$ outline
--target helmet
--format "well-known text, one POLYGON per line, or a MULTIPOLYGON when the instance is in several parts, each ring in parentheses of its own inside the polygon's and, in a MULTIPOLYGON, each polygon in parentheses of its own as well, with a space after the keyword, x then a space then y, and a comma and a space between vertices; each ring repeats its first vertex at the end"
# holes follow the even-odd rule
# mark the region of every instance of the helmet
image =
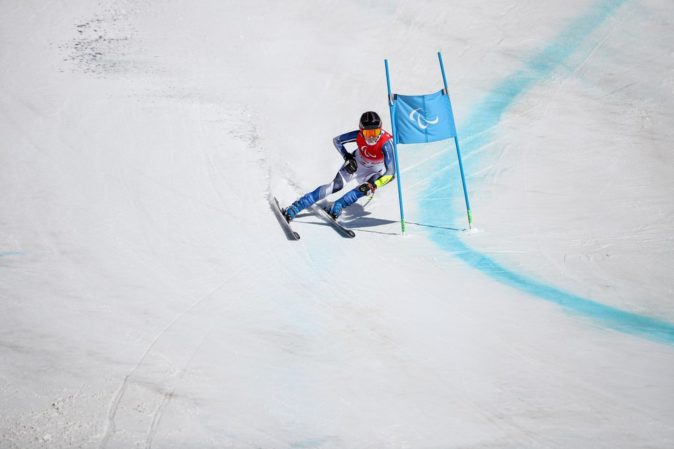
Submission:
POLYGON ((379 139, 381 135, 382 122, 381 119, 377 113, 373 111, 367 111, 361 115, 359 123, 359 128, 368 145, 374 145, 379 139))
POLYGON ((361 115, 359 123, 359 129, 363 130, 364 129, 374 129, 382 127, 382 123, 381 119, 377 113, 373 111, 367 111, 361 115))

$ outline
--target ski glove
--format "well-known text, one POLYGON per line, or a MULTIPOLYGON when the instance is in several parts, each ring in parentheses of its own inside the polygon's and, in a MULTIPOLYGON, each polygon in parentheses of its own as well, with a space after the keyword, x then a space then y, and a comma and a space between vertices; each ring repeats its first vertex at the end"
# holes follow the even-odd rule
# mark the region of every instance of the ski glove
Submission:
POLYGON ((357 161, 352 153, 347 153, 344 157, 345 161, 344 167, 347 173, 352 174, 356 172, 358 167, 357 161))
POLYGON ((368 182, 365 182, 359 186, 359 191, 363 193, 365 195, 370 195, 374 193, 377 187, 373 184, 368 182))

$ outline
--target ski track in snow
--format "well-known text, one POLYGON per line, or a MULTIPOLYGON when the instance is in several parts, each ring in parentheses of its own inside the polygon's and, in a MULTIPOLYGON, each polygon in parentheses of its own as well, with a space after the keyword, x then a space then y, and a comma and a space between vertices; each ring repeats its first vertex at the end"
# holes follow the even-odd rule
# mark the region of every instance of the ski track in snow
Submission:
MULTIPOLYGON (((197 300, 187 309, 174 318, 164 329, 160 331, 141 356, 138 362, 134 367, 124 378, 110 405, 107 422, 104 429, 104 434, 99 447, 103 449, 108 447, 111 439, 116 435, 116 421, 121 407, 124 401, 129 384, 137 377, 142 376, 146 377, 145 381, 152 380, 153 375, 152 366, 148 365, 148 372, 143 374, 143 368, 152 353, 162 340, 168 337, 169 332, 192 314, 196 312, 210 301, 216 299, 215 295, 242 273, 250 269, 250 265, 241 265, 237 271, 231 274, 217 287, 197 300)), ((159 423, 163 409, 174 395, 179 381, 192 360, 206 339, 209 332, 208 328, 197 338, 186 341, 184 332, 179 334, 181 348, 189 347, 190 355, 185 363, 176 374, 171 375, 168 383, 168 387, 164 386, 163 391, 158 397, 159 403, 152 415, 145 439, 145 447, 150 448, 151 444, 159 423)), ((225 304, 221 304, 215 307, 209 306, 208 313, 212 316, 216 316, 215 312, 225 304)), ((154 384, 162 386, 162 378, 154 379, 154 384)), ((140 420, 135 413, 129 420, 140 420)), ((138 398, 129 399, 133 402, 137 402, 138 398)), ((134 408, 129 406, 125 409, 130 411, 134 408)), ((189 328, 188 324, 194 323, 187 323, 184 327, 189 328)))

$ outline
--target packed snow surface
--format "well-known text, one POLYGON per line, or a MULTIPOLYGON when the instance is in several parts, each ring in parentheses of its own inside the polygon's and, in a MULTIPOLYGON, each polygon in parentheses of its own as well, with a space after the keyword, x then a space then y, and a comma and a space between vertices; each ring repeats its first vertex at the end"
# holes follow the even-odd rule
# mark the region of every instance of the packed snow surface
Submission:
POLYGON ((7 1, 0 7, 0 448, 286 448, 290 449, 479 448, 672 448, 674 438, 674 8, 663 0, 439 1, 305 1, 131 0, 7 1), (396 182, 348 209, 341 220, 358 235, 346 240, 309 211, 292 223, 302 240, 287 241, 269 205, 272 194, 284 205, 333 178, 342 161, 331 138, 354 128, 362 111, 377 110, 390 130, 384 60, 388 59, 394 93, 429 94, 443 87, 436 52, 442 52, 457 124, 475 226, 469 230, 453 142, 398 146, 407 231, 401 235, 396 182))

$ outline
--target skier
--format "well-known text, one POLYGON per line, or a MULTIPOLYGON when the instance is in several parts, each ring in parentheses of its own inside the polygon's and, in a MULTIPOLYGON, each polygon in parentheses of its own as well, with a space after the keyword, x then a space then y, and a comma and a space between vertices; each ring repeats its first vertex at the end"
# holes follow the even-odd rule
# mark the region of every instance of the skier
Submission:
POLYGON ((331 194, 340 191, 346 184, 355 179, 360 184, 325 209, 334 219, 338 218, 344 208, 353 204, 361 197, 372 195, 376 189, 390 182, 394 177, 395 168, 394 163, 392 135, 382 129, 382 120, 376 112, 368 111, 361 115, 359 123, 359 129, 338 136, 333 139, 333 143, 345 161, 331 183, 317 187, 314 191, 307 193, 283 210, 285 218, 289 223, 302 210, 331 194), (345 144, 355 142, 359 148, 351 152, 345 148, 345 144))

